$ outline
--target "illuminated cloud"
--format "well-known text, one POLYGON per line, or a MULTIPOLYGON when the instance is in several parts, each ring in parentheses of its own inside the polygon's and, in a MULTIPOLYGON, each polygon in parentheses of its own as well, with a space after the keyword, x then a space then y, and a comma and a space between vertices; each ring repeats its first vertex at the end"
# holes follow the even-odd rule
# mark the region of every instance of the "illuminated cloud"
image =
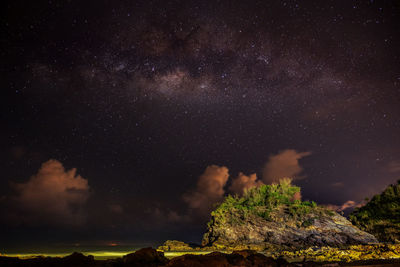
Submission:
POLYGON ((20 212, 18 216, 24 223, 41 224, 54 224, 77 225, 81 224, 86 220, 83 212, 83 208, 89 196, 89 186, 87 180, 76 174, 76 168, 66 171, 61 163, 56 160, 50 160, 42 164, 37 174, 33 176, 25 183, 15 184, 14 187, 18 194, 14 199, 20 212))
POLYGON ((331 204, 325 205, 324 206, 331 210, 339 212, 349 210, 347 209, 352 209, 361 207, 365 205, 366 204, 364 201, 359 203, 352 200, 348 200, 341 205, 335 205, 331 204))
POLYGON ((357 207, 359 204, 354 201, 350 200, 347 201, 341 205, 338 209, 338 211, 343 211, 347 209, 357 207))
POLYGON ((199 213, 199 215, 207 215, 212 208, 213 204, 214 204, 222 200, 225 193, 224 187, 227 182, 229 177, 228 168, 223 166, 212 165, 207 167, 204 173, 200 176, 195 190, 191 192, 186 193, 183 197, 184 201, 188 203, 189 207, 199 213))
POLYGON ((248 176, 242 173, 239 173, 238 177, 234 179, 233 180, 231 186, 229 187, 229 191, 233 193, 238 195, 242 195, 244 191, 252 187, 254 187, 259 186, 264 184, 261 180, 257 180, 257 176, 256 173, 252 174, 248 176))
POLYGON ((268 160, 264 167, 263 172, 263 182, 267 184, 279 181, 280 178, 288 177, 294 179, 300 179, 305 176, 299 176, 303 170, 299 163, 299 160, 304 157, 311 155, 311 152, 299 152, 295 150, 291 149, 281 151, 275 155, 271 155, 268 160))

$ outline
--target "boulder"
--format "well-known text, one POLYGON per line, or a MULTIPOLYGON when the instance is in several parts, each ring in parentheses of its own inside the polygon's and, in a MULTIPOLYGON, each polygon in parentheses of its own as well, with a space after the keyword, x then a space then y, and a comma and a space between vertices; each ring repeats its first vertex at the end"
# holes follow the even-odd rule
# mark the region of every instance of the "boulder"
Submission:
POLYGON ((127 266, 157 266, 164 265, 168 263, 168 259, 165 257, 163 252, 160 252, 150 247, 146 248, 143 248, 133 253, 128 254, 123 257, 123 263, 127 266))
POLYGON ((91 255, 86 256, 81 253, 77 252, 74 252, 70 255, 66 256, 62 258, 62 262, 66 265, 71 266, 88 266, 94 265, 95 261, 93 256, 91 255))

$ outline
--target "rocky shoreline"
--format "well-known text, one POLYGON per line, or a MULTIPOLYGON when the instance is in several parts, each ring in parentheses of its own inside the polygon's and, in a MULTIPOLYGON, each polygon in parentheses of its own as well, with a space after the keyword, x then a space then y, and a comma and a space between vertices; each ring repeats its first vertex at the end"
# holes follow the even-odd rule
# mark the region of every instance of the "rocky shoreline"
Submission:
MULTIPOLYGON (((42 266, 67 267, 71 266, 78 267, 82 266, 105 267, 141 266, 146 267, 163 267, 207 266, 207 267, 232 266, 254 267, 259 266, 272 266, 276 267, 281 266, 369 266, 400 266, 400 245, 378 244, 380 245, 360 246, 353 246, 346 249, 328 248, 310 248, 306 250, 292 251, 277 251, 269 254, 265 253, 261 253, 251 250, 243 250, 226 253, 216 251, 203 255, 193 255, 189 250, 186 254, 168 259, 163 252, 152 248, 144 248, 132 253, 126 255, 121 258, 104 260, 96 260, 90 255, 86 256, 80 253, 74 253, 65 257, 42 257, 40 256, 27 259, 0 256, 0 266, 42 266)), ((193 249, 192 253, 199 250, 193 249)))

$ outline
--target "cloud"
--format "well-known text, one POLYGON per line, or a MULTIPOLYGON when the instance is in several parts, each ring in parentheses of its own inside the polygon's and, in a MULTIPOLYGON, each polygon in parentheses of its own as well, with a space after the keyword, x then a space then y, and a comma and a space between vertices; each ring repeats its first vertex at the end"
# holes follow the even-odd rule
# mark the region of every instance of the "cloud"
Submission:
POLYGON ((225 193, 224 187, 227 182, 229 177, 228 168, 223 166, 212 165, 207 167, 204 173, 200 176, 195 191, 185 193, 183 197, 184 201, 188 203, 189 207, 199 213, 199 215, 207 215, 212 208, 213 204, 214 204, 222 200, 225 193))
POLYGON ((332 183, 331 186, 334 187, 339 187, 337 188, 341 187, 344 187, 344 183, 342 182, 334 182, 336 183, 332 183))
POLYGON ((108 207, 111 212, 118 214, 122 214, 124 211, 123 207, 121 205, 117 204, 109 204, 108 207))
POLYGON ((400 172, 400 161, 393 161, 389 163, 388 166, 388 171, 392 173, 395 173, 400 172))
POLYGON ((261 180, 257 180, 257 176, 256 173, 252 174, 248 176, 240 172, 237 178, 233 180, 231 185, 228 190, 237 195, 242 195, 244 191, 252 187, 254 187, 259 186, 264 184, 261 180))
POLYGON ((171 224, 186 223, 191 222, 192 218, 189 214, 181 214, 174 210, 169 209, 164 207, 156 207, 152 208, 149 208, 144 212, 148 215, 147 220, 150 220, 156 223, 151 226, 163 227, 167 224, 171 224))
POLYGON ((341 205, 338 209, 338 211, 343 211, 350 208, 361 207, 362 205, 354 201, 350 200, 347 201, 341 205))
POLYGON ((26 148, 22 146, 14 146, 13 148, 12 146, 10 153, 11 151, 11 154, 12 158, 18 160, 22 158, 26 153, 26 148))
POLYGON ((173 211, 169 210, 166 216, 167 221, 170 222, 177 223, 182 222, 186 222, 190 221, 190 217, 187 215, 181 215, 176 212, 177 211, 173 211))
POLYGON ((366 203, 364 201, 359 203, 352 200, 348 200, 341 205, 335 205, 331 204, 325 205, 324 206, 331 210, 339 212, 344 211, 351 209, 358 208, 364 206, 366 203))
POLYGON ((89 186, 87 180, 76 174, 76 168, 66 171, 63 166, 59 161, 51 159, 43 163, 37 174, 33 176, 25 183, 14 184, 13 186, 17 193, 13 200, 15 201, 19 212, 16 216, 25 223, 39 224, 54 224, 77 225, 84 223, 85 219, 83 208, 89 196, 89 186))
POLYGON ((281 151, 275 155, 271 155, 268 160, 264 167, 263 172, 263 181, 267 184, 279 181, 280 178, 288 177, 294 179, 300 179, 305 176, 299 176, 303 170, 299 163, 299 160, 304 157, 311 155, 311 152, 299 152, 295 150, 291 149, 281 151))

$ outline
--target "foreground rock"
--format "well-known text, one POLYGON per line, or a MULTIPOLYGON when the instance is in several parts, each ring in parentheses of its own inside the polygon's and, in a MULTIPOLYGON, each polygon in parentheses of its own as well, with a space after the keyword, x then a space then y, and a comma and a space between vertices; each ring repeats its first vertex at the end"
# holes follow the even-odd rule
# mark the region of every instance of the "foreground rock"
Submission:
POLYGON ((136 252, 125 255, 122 260, 125 265, 132 266, 159 266, 164 265, 168 263, 168 259, 165 257, 163 252, 160 252, 154 249, 149 247, 150 248, 144 248, 137 251, 136 252))
POLYGON ((70 255, 62 258, 56 257, 44 257, 40 256, 32 258, 22 260, 18 258, 12 257, 0 257, 0 266, 59 266, 73 266, 77 267, 84 266, 97 266, 93 256, 90 255, 88 256, 83 255, 82 253, 75 252, 70 255))
POLYGON ((167 265, 169 267, 183 267, 187 266, 194 267, 200 266, 215 267, 242 266, 244 267, 251 266, 269 266, 273 267, 282 266, 296 266, 291 264, 282 259, 276 260, 270 257, 250 251, 239 251, 231 254, 227 254, 218 252, 214 252, 206 255, 185 255, 178 257, 172 259, 167 265))
POLYGON ((400 245, 378 244, 380 245, 366 245, 352 246, 345 250, 336 248, 310 248, 306 250, 274 252, 271 257, 249 250, 235 251, 231 254, 227 253, 215 252, 205 255, 185 255, 168 260, 163 253, 150 248, 142 249, 134 253, 129 254, 121 258, 105 260, 96 260, 91 256, 85 256, 79 253, 75 253, 69 256, 61 258, 42 257, 38 257, 27 259, 22 259, 7 257, 0 257, 0 266, 40 266, 65 267, 70 266, 77 267, 81 266, 106 267, 132 267, 136 266, 149 267, 159 266, 162 267, 190 267, 205 266, 209 267, 220 266, 240 266, 244 267, 269 266, 362 266, 384 266, 389 267, 396 266, 400 266, 400 245))
POLYGON ((318 206, 313 202, 302 201, 296 198, 296 194, 300 194, 300 188, 291 185, 289 180, 283 180, 279 185, 265 185, 257 188, 253 188, 246 192, 243 197, 227 197, 223 203, 211 214, 212 218, 208 226, 208 231, 203 238, 202 245, 219 249, 231 249, 247 247, 258 250, 276 250, 326 246, 339 247, 348 245, 378 243, 377 239, 372 235, 360 230, 345 218, 337 213, 318 206))

